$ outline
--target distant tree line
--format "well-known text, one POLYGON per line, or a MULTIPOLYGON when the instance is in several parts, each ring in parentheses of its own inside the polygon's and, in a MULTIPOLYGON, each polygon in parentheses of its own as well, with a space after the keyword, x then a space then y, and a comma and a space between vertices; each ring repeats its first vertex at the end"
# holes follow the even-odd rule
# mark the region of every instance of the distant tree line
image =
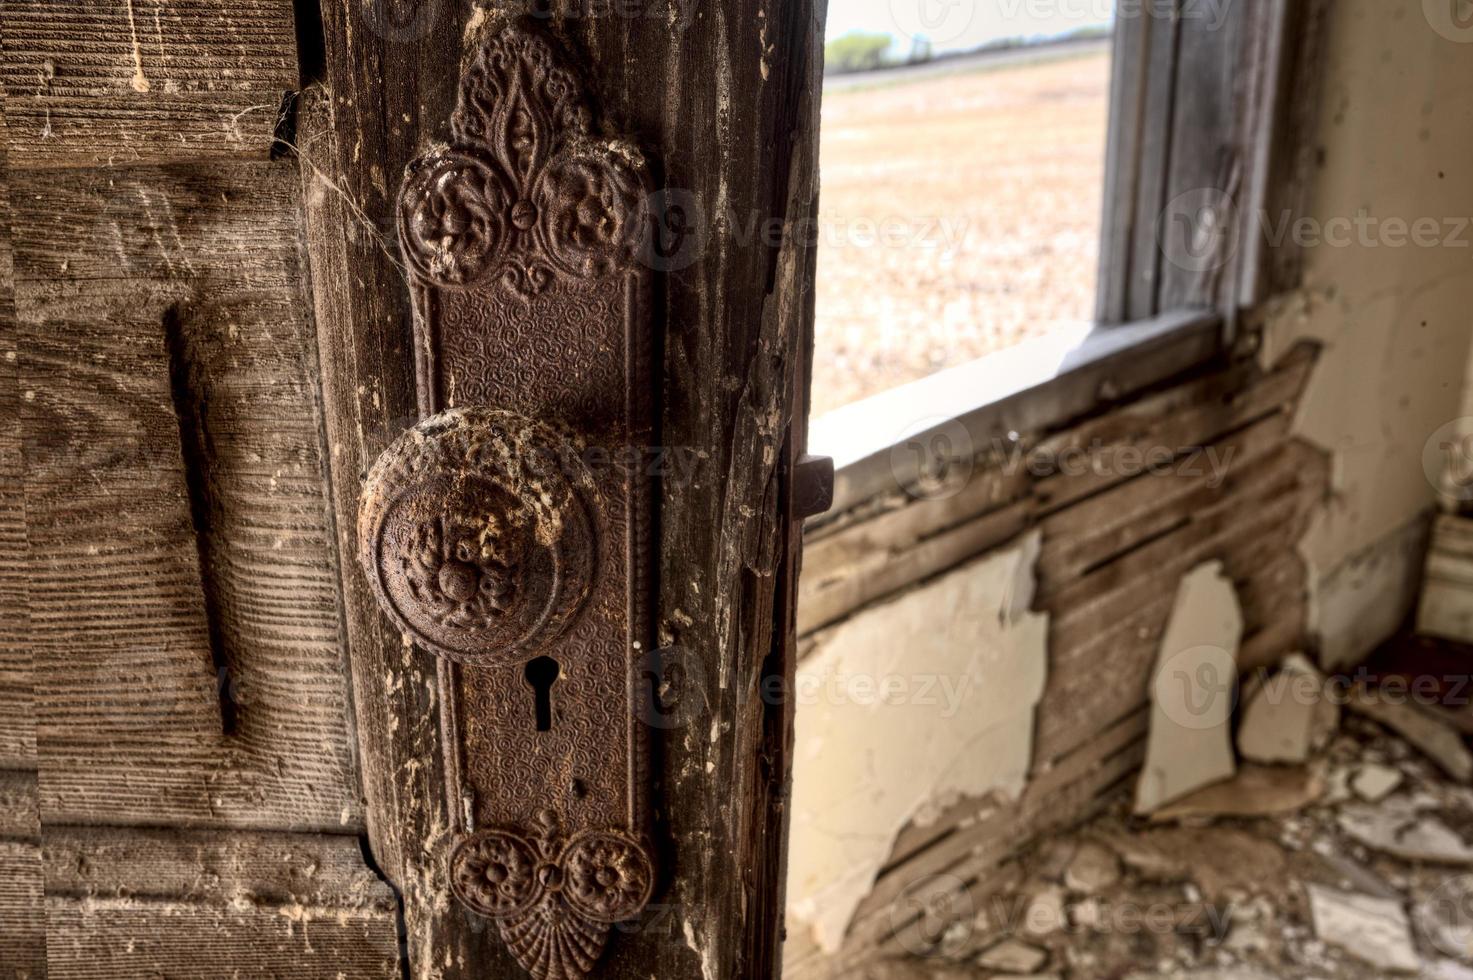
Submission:
MULTIPOLYGON (((930 41, 923 37, 915 38, 908 49, 892 34, 853 31, 828 41, 825 46, 826 72, 832 74, 844 74, 869 71, 902 65, 927 62, 936 57, 930 41)), ((946 52, 946 57, 1031 46, 1061 41, 1108 37, 1111 33, 1110 27, 1081 28, 1050 38, 1011 37, 994 40, 967 52, 946 52)))
POLYGON ((900 46, 894 37, 888 34, 854 31, 827 42, 825 48, 826 70, 831 73, 840 74, 868 71, 901 64, 913 64, 931 60, 933 54, 930 42, 924 38, 916 38, 908 52, 903 53, 898 50, 900 46))

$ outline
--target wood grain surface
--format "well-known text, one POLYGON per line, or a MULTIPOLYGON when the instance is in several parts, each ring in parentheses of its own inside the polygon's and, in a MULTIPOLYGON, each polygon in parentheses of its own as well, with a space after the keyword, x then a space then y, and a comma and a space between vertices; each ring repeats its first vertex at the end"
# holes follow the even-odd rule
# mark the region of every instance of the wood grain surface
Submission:
POLYGON ((362 826, 353 762, 315 399, 315 350, 304 298, 295 169, 284 162, 19 173, 15 179, 16 281, 20 305, 33 651, 47 666, 38 692, 43 818, 49 822, 176 823, 355 831, 362 826))
MULTIPOLYGON (((18 383, 19 354, 14 300, 8 156, 5 139, 0 139, 0 769, 35 770, 35 715, 31 653, 28 638, 25 502, 22 483, 21 432, 20 412, 22 395, 18 383)), ((6 118, 0 105, 0 138, 7 137, 6 118)))
POLYGON ((381 978, 399 977, 394 894, 364 863, 356 839, 339 835, 53 827, 45 835, 47 962, 52 978, 184 977, 381 978))
POLYGON ((266 158, 283 94, 297 87, 298 67, 291 0, 11 0, 4 9, 5 56, 1 73, 11 126, 12 166, 24 168, 120 165, 206 159, 229 161, 266 158))
POLYGON ((46 942, 41 834, 34 772, 0 769, 0 980, 43 980, 46 976, 46 942))

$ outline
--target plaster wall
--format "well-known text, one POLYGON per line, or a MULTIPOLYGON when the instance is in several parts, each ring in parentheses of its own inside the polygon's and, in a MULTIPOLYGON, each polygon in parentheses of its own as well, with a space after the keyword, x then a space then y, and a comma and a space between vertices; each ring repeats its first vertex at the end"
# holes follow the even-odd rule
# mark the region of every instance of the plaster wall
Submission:
MULTIPOLYGON (((1329 667, 1352 664, 1401 623, 1415 594, 1401 585, 1419 574, 1420 548, 1407 546, 1437 502, 1438 469, 1425 449, 1457 428, 1470 406, 1464 392, 1473 326, 1473 33, 1436 29, 1420 3, 1377 0, 1336 0, 1332 11, 1319 139, 1321 161, 1304 230, 1306 273, 1303 289, 1276 302, 1268 319, 1262 356, 1270 364, 1301 338, 1321 342, 1324 350, 1296 418, 1295 434, 1330 454, 1332 494, 1302 543, 1315 597, 1312 626, 1321 636, 1323 659, 1329 667)), ((1266 215, 1266 228, 1281 228, 1281 216, 1266 215)))

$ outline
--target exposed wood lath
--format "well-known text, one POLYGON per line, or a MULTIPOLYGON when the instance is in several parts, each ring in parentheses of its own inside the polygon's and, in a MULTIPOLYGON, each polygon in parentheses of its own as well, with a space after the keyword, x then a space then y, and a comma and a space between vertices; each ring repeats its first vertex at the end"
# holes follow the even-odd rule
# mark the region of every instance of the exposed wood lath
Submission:
POLYGON ((1308 641, 1306 574, 1295 546, 1329 485, 1325 458, 1290 437, 1291 420, 1317 356, 1306 344, 1266 373, 1247 360, 1202 372, 1053 432, 1022 441, 1021 456, 993 460, 951 497, 927 502, 898 494, 809 531, 802 588, 806 635, 896 591, 944 574, 975 555, 1008 544, 1029 527, 1043 529, 1035 609, 1049 614, 1048 681, 1037 715, 1033 773, 1020 801, 961 801, 937 821, 911 827, 896 840, 891 862, 857 913, 841 955, 825 958, 798 929, 789 939, 788 976, 837 978, 880 953, 899 955, 916 946, 902 896, 918 879, 945 874, 959 885, 988 880, 1007 857, 1032 839, 1086 817, 1137 770, 1143 757, 1149 675, 1181 575, 1205 560, 1221 559, 1242 601, 1246 632, 1239 662, 1246 668, 1268 665, 1308 641), (1156 447, 1171 451, 1153 474, 1144 467, 1156 447))

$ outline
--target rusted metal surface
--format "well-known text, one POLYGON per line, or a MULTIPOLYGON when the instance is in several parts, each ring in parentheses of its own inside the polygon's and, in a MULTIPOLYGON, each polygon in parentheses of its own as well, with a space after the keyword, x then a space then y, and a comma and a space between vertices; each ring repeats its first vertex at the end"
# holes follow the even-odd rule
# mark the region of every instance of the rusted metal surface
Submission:
POLYGON ((467 908, 493 919, 518 961, 536 978, 584 977, 601 954, 611 925, 640 913, 656 887, 655 853, 648 839, 646 695, 637 670, 649 646, 651 489, 641 460, 654 438, 647 269, 639 252, 648 182, 646 165, 632 144, 597 137, 579 84, 546 39, 520 26, 489 37, 462 79, 450 143, 411 163, 398 203, 400 244, 412 276, 420 411, 426 418, 386 450, 369 476, 360 511, 360 558, 385 612, 410 642, 440 657, 449 808, 458 823, 449 864, 450 889, 467 908))

